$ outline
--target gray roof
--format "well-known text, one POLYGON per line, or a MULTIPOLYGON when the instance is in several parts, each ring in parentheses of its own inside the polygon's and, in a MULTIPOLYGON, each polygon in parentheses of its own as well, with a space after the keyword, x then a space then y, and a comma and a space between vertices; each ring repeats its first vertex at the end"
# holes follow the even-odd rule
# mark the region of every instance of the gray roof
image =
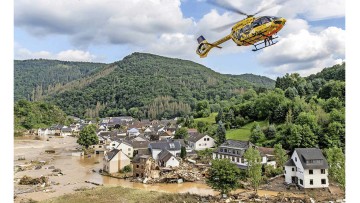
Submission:
POLYGON ((295 164, 293 160, 294 159, 289 159, 286 163, 285 161, 285 166, 295 166, 295 164))
POLYGON ((110 160, 112 160, 115 156, 120 150, 116 149, 114 149, 106 153, 107 158, 110 160))
POLYGON ((134 163, 139 163, 140 161, 140 159, 147 159, 151 158, 151 155, 150 155, 139 154, 135 155, 132 161, 134 163))
POLYGON ((158 155, 158 160, 166 162, 172 157, 174 156, 167 150, 165 149, 161 151, 158 155))
POLYGON ((295 150, 297 154, 304 169, 324 169, 328 168, 328 164, 320 149, 316 148, 295 148, 295 150), (321 163, 306 163, 307 160, 322 160, 321 163))
POLYGON ((250 147, 248 146, 254 146, 251 142, 247 141, 231 140, 227 140, 222 144, 219 146, 222 147, 237 148, 246 149, 250 147))
POLYGON ((205 136, 206 136, 206 135, 199 133, 194 133, 190 135, 188 139, 188 140, 192 142, 196 142, 201 139, 205 136))
POLYGON ((131 140, 131 143, 134 149, 147 149, 149 145, 150 141, 137 141, 133 140, 132 142, 131 140))
POLYGON ((61 131, 64 132, 72 132, 72 129, 70 128, 62 128, 61 131))
POLYGON ((173 151, 171 150, 173 150, 177 151, 175 150, 180 150, 181 148, 180 142, 179 141, 163 140, 164 141, 159 141, 153 142, 149 144, 149 148, 154 149, 163 149, 161 150, 165 149, 173 151))

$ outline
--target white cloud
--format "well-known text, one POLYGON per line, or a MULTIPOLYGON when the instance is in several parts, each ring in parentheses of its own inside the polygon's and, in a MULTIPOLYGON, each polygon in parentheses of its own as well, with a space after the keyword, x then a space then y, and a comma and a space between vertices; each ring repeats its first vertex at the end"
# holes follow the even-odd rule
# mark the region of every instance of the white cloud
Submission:
POLYGON ((126 0, 92 0, 70 1, 58 0, 60 1, 46 0, 17 0, 15 3, 15 26, 23 28, 35 36, 39 36, 55 34, 62 34, 70 37, 71 42, 78 46, 86 46, 99 43, 128 44, 140 45, 150 43, 163 33, 175 33, 189 30, 193 24, 191 18, 184 18, 180 9, 180 0, 153 0, 149 1, 137 0, 130 1, 126 0))
POLYGON ((27 49, 22 47, 19 45, 15 43, 15 59, 19 60, 30 59, 40 59, 38 58, 47 59, 55 59, 65 61, 72 61, 91 62, 95 62, 103 60, 101 58, 94 55, 87 51, 77 50, 70 50, 62 51, 58 53, 51 53, 47 51, 39 51, 33 52, 27 49))
POLYGON ((277 73, 277 74, 289 72, 299 72, 304 75, 308 75, 327 66, 333 65, 344 59, 345 55, 345 30, 334 27, 330 27, 318 33, 313 33, 303 29, 297 33, 293 34, 289 34, 281 39, 277 44, 262 51, 258 56, 259 62, 264 66, 270 67, 270 72, 277 73))

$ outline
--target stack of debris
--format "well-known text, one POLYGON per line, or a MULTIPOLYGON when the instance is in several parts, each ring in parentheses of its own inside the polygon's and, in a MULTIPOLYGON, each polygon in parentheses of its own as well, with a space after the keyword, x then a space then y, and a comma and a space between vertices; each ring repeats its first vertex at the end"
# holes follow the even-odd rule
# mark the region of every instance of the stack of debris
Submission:
POLYGON ((38 178, 34 178, 24 175, 26 176, 23 176, 20 180, 19 184, 22 185, 36 185, 41 184, 41 185, 45 184, 45 186, 49 186, 50 185, 49 182, 49 178, 44 176, 42 176, 38 178))

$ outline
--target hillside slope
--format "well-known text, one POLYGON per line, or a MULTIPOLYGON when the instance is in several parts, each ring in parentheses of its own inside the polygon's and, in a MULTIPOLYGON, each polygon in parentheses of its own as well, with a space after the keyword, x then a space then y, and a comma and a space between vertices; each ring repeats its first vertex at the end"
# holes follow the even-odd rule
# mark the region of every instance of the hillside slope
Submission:
POLYGON ((14 97, 15 101, 22 99, 32 100, 32 101, 40 99, 42 95, 45 95, 49 92, 53 91, 57 89, 65 84, 78 79, 94 73, 102 67, 106 65, 101 63, 77 62, 72 62, 55 60, 37 59, 32 60, 14 60, 14 97))
MULTIPOLYGON (((209 99, 214 99, 217 94, 220 99, 229 99, 245 89, 261 85, 254 83, 235 77, 218 73, 202 65, 190 61, 164 57, 151 54, 139 53, 133 53, 122 60, 109 65, 107 65, 113 67, 111 74, 107 74, 92 80, 94 74, 87 77, 90 82, 78 87, 72 85, 72 88, 63 90, 61 94, 55 94, 47 98, 48 101, 52 101, 59 106, 68 114, 74 115, 82 117, 86 114, 94 116, 104 116, 119 115, 133 107, 139 107, 141 111, 147 117, 147 112, 152 103, 157 99, 157 105, 169 105, 173 108, 189 109, 189 104, 192 108, 198 100, 209 99)), ((81 80, 72 82, 85 84, 81 80)))

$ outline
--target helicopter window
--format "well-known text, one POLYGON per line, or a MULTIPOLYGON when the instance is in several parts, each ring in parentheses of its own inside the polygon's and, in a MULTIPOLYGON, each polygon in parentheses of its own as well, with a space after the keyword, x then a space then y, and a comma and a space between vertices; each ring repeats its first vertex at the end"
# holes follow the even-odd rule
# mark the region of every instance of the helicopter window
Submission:
POLYGON ((254 28, 261 25, 261 19, 259 19, 255 20, 252 24, 252 25, 254 28))
POLYGON ((261 20, 262 24, 266 24, 266 23, 270 22, 270 19, 266 17, 265 17, 261 18, 261 20))
POLYGON ((246 35, 247 34, 250 32, 251 26, 250 25, 246 25, 243 29, 243 31, 246 35))

